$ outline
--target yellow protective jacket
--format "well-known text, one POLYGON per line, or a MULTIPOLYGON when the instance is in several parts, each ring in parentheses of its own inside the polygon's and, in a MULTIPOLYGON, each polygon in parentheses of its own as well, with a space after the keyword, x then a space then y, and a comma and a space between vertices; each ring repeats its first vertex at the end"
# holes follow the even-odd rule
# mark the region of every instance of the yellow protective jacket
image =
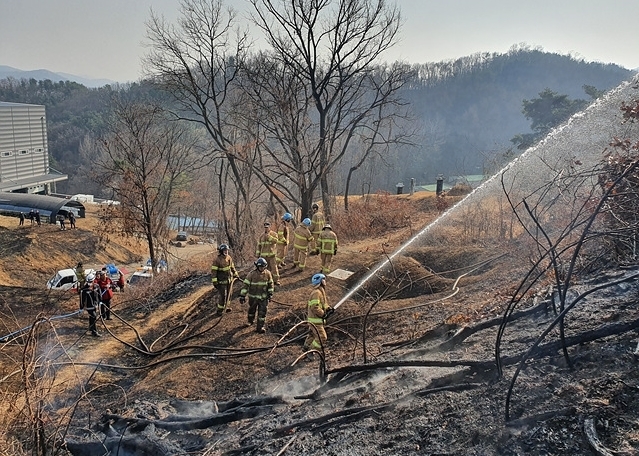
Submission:
POLYGON ((325 224, 325 218, 322 212, 318 211, 312 215, 311 222, 311 231, 317 240, 317 238, 322 229, 325 224))
POLYGON ((256 269, 249 272, 243 282, 244 286, 240 292, 240 296, 247 296, 250 298, 255 298, 261 300, 266 299, 273 294, 274 288, 274 284, 271 272, 265 268, 262 272, 256 269))
POLYGON ((81 288, 84 284, 86 280, 86 277, 83 266, 82 268, 77 268, 77 266, 74 270, 77 278, 78 284, 78 288, 81 288))
POLYGON ((278 241, 278 234, 272 231, 267 232, 269 233, 263 233, 259 238, 256 250, 256 256, 265 258, 274 257, 275 255, 275 248, 278 241))
POLYGON ((311 233, 306 225, 300 224, 295 228, 294 233, 294 248, 301 250, 306 250, 310 242, 314 239, 311 233))
POLYGON ((318 246, 320 250, 320 253, 333 255, 335 254, 338 243, 337 237, 335 233, 327 228, 320 233, 318 239, 318 246))
POLYGON ((307 322, 317 325, 324 325, 324 316, 329 307, 325 290, 322 286, 316 286, 311 293, 308 302, 308 311, 307 322))
POLYGON ((219 284, 224 285, 228 284, 230 278, 234 277, 238 277, 232 258, 228 255, 220 254, 214 261, 211 269, 212 279, 212 283, 215 285, 219 284))
POLYGON ((277 235, 278 239, 277 243, 280 244, 288 245, 289 243, 289 230, 288 225, 286 222, 282 222, 280 226, 278 227, 278 231, 277 235))

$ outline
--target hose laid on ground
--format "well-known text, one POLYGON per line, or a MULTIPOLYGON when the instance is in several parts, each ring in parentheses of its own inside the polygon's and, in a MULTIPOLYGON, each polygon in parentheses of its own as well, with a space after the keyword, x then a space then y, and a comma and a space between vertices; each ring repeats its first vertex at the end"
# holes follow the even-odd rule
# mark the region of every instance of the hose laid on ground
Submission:
MULTIPOLYGON (((0 343, 6 343, 11 341, 15 339, 25 332, 29 330, 33 327, 33 324, 25 327, 8 334, 4 336, 0 337, 0 343)), ((82 313, 84 311, 81 309, 74 312, 67 314, 53 316, 45 319, 51 321, 71 317, 82 313)))

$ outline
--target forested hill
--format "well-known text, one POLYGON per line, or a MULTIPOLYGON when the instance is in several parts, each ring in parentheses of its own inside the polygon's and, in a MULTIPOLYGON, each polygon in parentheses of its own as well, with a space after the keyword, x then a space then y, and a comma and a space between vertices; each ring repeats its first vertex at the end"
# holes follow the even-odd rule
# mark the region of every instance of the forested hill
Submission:
MULTIPOLYGON (((501 160, 513 146, 509 140, 518 134, 531 132, 530 123, 522 113, 523 100, 535 99, 545 88, 575 99, 590 99, 583 86, 590 86, 600 91, 609 90, 632 76, 634 72, 611 64, 589 63, 568 56, 523 48, 503 54, 479 54, 447 62, 413 65, 414 73, 403 94, 413 113, 411 123, 418 131, 410 140, 416 145, 396 148, 382 160, 371 161, 369 170, 355 176, 352 189, 367 187, 374 189, 394 190, 396 183, 415 177, 418 184, 432 183, 438 174, 478 174, 490 169, 496 160, 501 160)), ((82 141, 101 133, 108 108, 108 94, 114 90, 128 91, 130 97, 155 91, 150 81, 123 86, 107 86, 93 90, 78 83, 9 79, 0 80, 0 101, 42 104, 47 108, 49 142, 53 168, 70 175, 70 181, 58 185, 58 191, 68 193, 101 192, 87 176, 91 158, 80 153, 82 141)))
POLYGON ((403 151, 410 155, 399 162, 405 164, 387 185, 413 177, 420 181, 433 182, 437 174, 479 174, 490 171, 493 164, 514 147, 510 140, 517 134, 530 132, 530 121, 522 114, 523 100, 535 99, 546 88, 574 99, 592 100, 584 90, 584 86, 591 86, 602 92, 609 90, 632 77, 634 72, 612 64, 588 63, 568 56, 520 48, 505 54, 478 54, 453 61, 419 65, 415 65, 416 76, 406 90, 405 97, 411 104, 417 121, 421 123, 422 135, 419 146, 403 151))

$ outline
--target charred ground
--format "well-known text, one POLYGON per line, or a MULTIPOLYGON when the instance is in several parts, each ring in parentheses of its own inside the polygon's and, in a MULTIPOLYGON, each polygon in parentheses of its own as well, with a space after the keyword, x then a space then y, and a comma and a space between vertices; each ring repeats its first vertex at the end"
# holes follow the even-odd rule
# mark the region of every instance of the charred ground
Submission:
MULTIPOLYGON (((542 343, 544 350, 531 358, 512 391, 509 423, 505 421, 505 402, 517 362, 507 360, 527 351, 543 329, 556 318, 549 295, 535 289, 520 308, 529 312, 505 328, 503 376, 498 376, 494 363, 495 340, 503 312, 527 266, 518 246, 456 245, 419 246, 398 259, 345 303, 331 319, 325 364, 301 356, 309 278, 318 269, 319 259, 311 256, 308 271, 297 275, 287 268, 269 308, 266 336, 245 325, 245 311, 234 298, 231 312, 218 319, 212 315, 216 296, 210 285, 206 260, 166 276, 151 289, 116 294, 114 309, 117 319, 102 326, 103 337, 97 340, 85 335, 85 316, 42 323, 37 332, 2 345, 5 440, 15 455, 18 441, 28 443, 34 427, 32 416, 25 412, 23 397, 42 399, 49 445, 65 441, 70 454, 141 454, 230 454, 378 455, 382 454, 553 455, 596 454, 585 433, 591 418, 602 445, 627 455, 639 453, 638 419, 639 379, 633 354, 637 330, 590 340, 578 338, 595 330, 638 321, 634 281, 623 283, 589 299, 571 315, 566 332, 577 341, 569 347, 572 366, 567 365, 560 348, 551 346, 557 334, 542 343), (19 365, 33 366, 31 378, 12 374, 19 365)), ((37 318, 69 313, 78 306, 74 294, 52 295, 33 291, 54 271, 82 259, 85 263, 138 263, 144 250, 132 240, 106 237, 87 223, 78 230, 61 232, 53 227, 20 228, 9 218, 1 229, 0 263, 2 316, 5 334, 32 323, 37 318)), ((373 239, 341 242, 335 266, 356 272, 348 281, 328 280, 329 299, 335 303, 378 263, 437 215, 434 201, 407 198, 410 216, 373 239)), ((615 280, 633 271, 613 271, 597 280, 615 280)))

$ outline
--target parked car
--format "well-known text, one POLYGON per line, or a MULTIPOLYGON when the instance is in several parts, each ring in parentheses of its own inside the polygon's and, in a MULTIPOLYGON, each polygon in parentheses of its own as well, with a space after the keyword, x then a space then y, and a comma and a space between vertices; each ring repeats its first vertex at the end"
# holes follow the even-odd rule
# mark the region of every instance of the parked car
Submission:
POLYGON ((179 231, 176 236, 176 240, 179 241, 187 241, 188 239, 188 235, 186 231, 179 231))
MULTIPOLYGON (((58 271, 52 278, 48 280, 46 285, 47 289, 64 291, 73 289, 77 289, 78 285, 78 280, 74 269, 64 269, 58 271)), ((91 273, 95 273, 95 269, 85 269, 85 277, 91 273)))
POLYGON ((137 269, 131 276, 127 281, 129 285, 133 286, 142 285, 146 285, 150 284, 153 278, 153 272, 152 267, 144 266, 137 269))

